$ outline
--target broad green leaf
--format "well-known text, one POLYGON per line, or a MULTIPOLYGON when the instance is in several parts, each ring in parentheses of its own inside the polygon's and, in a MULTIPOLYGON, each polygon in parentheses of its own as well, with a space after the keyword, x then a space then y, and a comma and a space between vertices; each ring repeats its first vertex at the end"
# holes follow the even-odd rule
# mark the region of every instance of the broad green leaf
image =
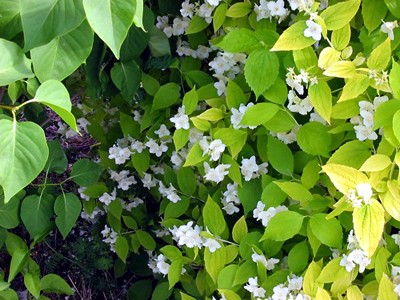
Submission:
POLYGON ((206 110, 196 117, 199 119, 207 121, 215 122, 220 120, 224 118, 224 111, 218 108, 211 108, 206 110))
POLYGON ((169 289, 169 287, 168 282, 164 281, 163 282, 159 282, 155 288, 154 287, 151 299, 152 300, 166 300, 169 298, 173 291, 173 289, 169 289))
POLYGON ((245 218, 243 215, 235 224, 232 230, 232 237, 235 242, 240 243, 241 239, 248 233, 248 229, 245 218))
POLYGON ((261 239, 261 240, 270 239, 276 241, 285 241, 291 238, 297 234, 300 230, 302 226, 303 222, 304 216, 296 212, 292 211, 285 211, 277 213, 274 217, 273 216, 266 227, 265 232, 261 239))
POLYGON ((193 195, 195 192, 197 188, 197 182, 196 175, 191 168, 181 167, 177 173, 177 178, 179 189, 183 192, 189 195, 193 195))
POLYGON ((329 150, 331 143, 331 135, 327 131, 327 127, 322 124, 318 122, 310 122, 300 127, 297 138, 297 142, 301 149, 305 152, 312 155, 320 155, 325 157, 329 157, 329 150))
POLYGON ((182 258, 182 252, 177 247, 170 245, 166 245, 168 246, 165 246, 160 249, 161 253, 163 253, 168 259, 172 261, 178 259, 182 258))
POLYGON ((398 295, 397 294, 395 291, 395 287, 386 274, 383 274, 383 275, 379 283, 378 298, 378 299, 383 300, 394 300, 398 299, 398 295))
POLYGON ((272 167, 280 173, 286 175, 292 175, 294 170, 294 158, 292 152, 288 146, 276 138, 272 137, 273 136, 268 136, 268 142, 267 146, 268 160, 272 167))
POLYGON ((399 110, 394 114, 393 119, 393 132, 398 141, 400 141, 400 110, 399 110))
POLYGON ((318 239, 322 243, 330 247, 337 248, 341 248, 343 234, 342 233, 342 227, 339 221, 334 218, 327 220, 326 217, 328 215, 321 213, 311 216, 309 223, 311 229, 313 233, 318 239))
POLYGON ((142 73, 141 81, 144 89, 149 95, 154 96, 160 87, 160 85, 158 81, 153 77, 143 72, 142 73))
POLYGON ((12 282, 15 277, 23 268, 27 262, 28 260, 29 255, 29 251, 25 249, 16 249, 12 255, 11 260, 9 273, 8 278, 8 283, 12 282))
POLYGON ((33 77, 34 75, 31 70, 31 63, 29 59, 27 59, 22 50, 18 45, 10 41, 0 38, 0 51, 2 54, 0 57, 0 86, 5 86, 14 82, 21 79, 33 77))
POLYGON ((179 86, 175 83, 170 82, 164 85, 159 88, 154 97, 152 107, 153 110, 157 110, 166 108, 176 103, 180 95, 179 88, 179 86))
POLYGON ((360 168, 360 171, 367 172, 376 172, 384 170, 392 164, 391 160, 388 156, 381 154, 376 154, 369 157, 360 168))
POLYGON ((129 104, 133 103, 133 98, 138 89, 140 85, 142 71, 134 60, 125 62, 115 63, 111 71, 111 77, 113 82, 121 92, 122 96, 129 104))
POLYGON ((325 21, 327 31, 328 30, 336 30, 341 28, 350 22, 356 14, 360 6, 361 0, 348 0, 350 1, 345 1, 337 3, 338 4, 331 5, 320 14, 321 18, 325 21))
POLYGON ((80 214, 82 207, 81 201, 79 199, 75 194, 71 193, 64 194, 64 193, 56 198, 54 205, 54 211, 57 216, 55 222, 64 239, 65 239, 71 230, 74 226, 80 214))
POLYGON ((210 196, 207 200, 206 204, 204 205, 203 212, 204 225, 214 234, 219 236, 223 233, 226 227, 226 223, 224 218, 220 207, 215 203, 211 197, 210 196))
MULTIPOLYGON (((240 186, 242 186, 242 176, 238 162, 229 155, 225 154, 223 154, 222 157, 222 163, 231 165, 229 169, 228 177, 231 179, 240 186)), ((233 147, 229 147, 230 149, 233 147)))
POLYGON ((223 49, 225 51, 233 53, 241 52, 245 52, 255 48, 256 46, 261 47, 261 44, 257 37, 256 33, 250 29, 244 28, 237 28, 239 29, 234 29, 227 34, 220 43, 219 42, 216 46, 223 49))
POLYGON ((335 49, 340 51, 347 47, 348 43, 349 45, 351 35, 351 31, 350 24, 347 24, 343 26, 343 27, 333 31, 331 37, 331 42, 335 49))
POLYGON ((144 1, 138 0, 136 0, 135 3, 135 7, 133 19, 133 22, 135 25, 143 30, 145 30, 143 23, 145 21, 144 18, 145 18, 144 13, 144 1))
POLYGON ((216 250, 215 252, 211 253, 208 248, 205 249, 204 254, 205 269, 212 279, 214 283, 216 283, 218 278, 218 275, 225 265, 226 261, 226 250, 224 246, 222 246, 222 247, 216 250))
POLYGON ((62 174, 67 169, 68 165, 68 161, 63 149, 62 148, 59 140, 51 140, 53 141, 48 141, 47 143, 49 150, 48 161, 47 159, 46 165, 44 169, 48 172, 55 172, 59 174, 62 174))
POLYGON ((383 4, 381 0, 363 0, 362 5, 362 14, 364 22, 365 27, 367 28, 369 33, 370 33, 374 30, 381 25, 381 20, 384 19, 388 9, 386 5, 383 4))
POLYGON ((153 251, 156 247, 156 243, 153 238, 148 232, 141 230, 137 230, 136 233, 141 245, 147 250, 149 250, 153 251))
POLYGON ((32 122, 14 122, 3 118, 0 122, 0 184, 3 188, 4 194, 4 202, 6 203, 23 188, 34 180, 39 173, 43 170, 48 157, 48 149, 44 133, 41 127, 32 122))
POLYGON ((149 47, 151 54, 155 57, 162 57, 167 55, 171 55, 171 51, 168 37, 164 34, 164 32, 160 30, 155 26, 153 26, 149 32, 150 32, 150 36, 149 47))
POLYGON ((216 131, 214 135, 214 139, 220 139, 227 147, 231 146, 243 140, 245 141, 247 136, 246 132, 244 131, 231 128, 222 128, 217 131, 216 131))
POLYGON ((274 83, 279 73, 279 60, 276 54, 265 49, 257 49, 259 50, 252 51, 246 60, 245 69, 244 71, 246 80, 250 87, 254 92, 257 98, 274 83))
POLYGON ((378 107, 374 115, 374 130, 384 126, 391 126, 392 124, 393 116, 394 116, 396 112, 400 110, 400 100, 394 99, 390 101, 387 101, 378 106, 378 107))
POLYGON ((228 265, 222 270, 218 276, 217 285, 219 289, 220 292, 221 290, 222 289, 230 289, 232 288, 236 273, 239 268, 239 266, 235 264, 231 264, 229 265, 228 265))
POLYGON ((251 12, 252 6, 250 2, 238 2, 229 7, 226 13, 226 16, 232 18, 240 18, 246 16, 251 12))
POLYGON ((311 261, 304 275, 303 288, 304 293, 308 295, 315 295, 316 285, 317 287, 316 279, 319 275, 321 271, 321 266, 317 263, 313 261, 311 261))
POLYGON ((118 257, 125 263, 129 252, 129 245, 127 239, 123 236, 118 236, 116 241, 115 244, 115 251, 118 257))
POLYGON ((305 206, 308 203, 313 200, 313 196, 312 195, 308 190, 307 188, 300 184, 295 182, 284 182, 274 181, 275 186, 276 185, 291 198, 300 202, 300 204, 305 206))
POLYGON ((9 0, 0 0, 0 6, 2 9, 2 17, 0 20, 0 32, 2 33, 2 37, 6 39, 10 39, 15 36, 18 32, 22 31, 22 25, 16 26, 14 21, 17 20, 20 24, 20 5, 19 1, 9 0), (15 33, 14 30, 9 29, 15 29, 15 33))
POLYGON ((14 228, 19 225, 20 221, 19 216, 20 201, 17 196, 10 198, 10 200, 6 203, 4 203, 4 198, 0 196, 0 227, 2 227, 6 229, 10 229, 14 228))
POLYGON ((238 84, 231 80, 229 80, 227 85, 226 94, 226 103, 228 108, 230 109, 234 108, 238 109, 241 103, 245 104, 247 101, 246 97, 243 91, 238 84))
POLYGON ((332 95, 331 90, 329 86, 326 82, 322 81, 310 86, 309 91, 310 100, 315 109, 321 116, 323 118, 330 124, 330 119, 332 108, 332 95))
POLYGON ((49 43, 53 38, 64 35, 77 27, 81 24, 85 17, 85 14, 82 5, 82 1, 78 0, 20 0, 20 11, 25 43, 24 49, 27 50, 49 43))
POLYGON ((188 115, 192 114, 195 110, 198 104, 199 97, 195 87, 192 90, 186 93, 185 93, 182 104, 185 106, 185 113, 188 115))
POLYGON ((346 292, 347 298, 349 300, 363 300, 363 294, 357 286, 353 285, 349 287, 346 292))
POLYGON ((272 181, 264 187, 261 197, 261 201, 268 207, 275 207, 282 204, 287 198, 287 194, 279 187, 272 181))
POLYGON ((341 54, 341 52, 336 50, 335 49, 330 47, 325 47, 321 52, 318 59, 318 66, 323 69, 327 69, 335 63, 339 61, 341 54))
POLYGON ((396 0, 384 0, 385 3, 389 10, 396 18, 400 18, 400 3, 396 0))
POLYGON ((100 0, 96 1, 88 0, 83 0, 83 4, 87 19, 91 27, 96 33, 107 45, 111 50, 117 59, 119 59, 120 48, 127 35, 129 29, 134 21, 134 17, 136 16, 137 0, 100 0))
POLYGON ((193 166, 198 164, 206 160, 208 158, 205 156, 203 156, 203 151, 199 144, 199 142, 197 142, 189 151, 188 155, 187 155, 185 163, 183 167, 193 166))
POLYGON ((299 50, 307 47, 312 45, 316 42, 313 38, 304 36, 304 32, 307 28, 306 21, 298 21, 291 26, 282 33, 277 41, 271 50, 272 51, 280 51, 299 50))
MULTIPOLYGON (((175 284, 180 281, 179 280, 182 272, 182 260, 181 259, 173 260, 168 271, 168 275, 169 287, 171 290, 175 284)), ((186 299, 191 299, 195 299, 191 297, 186 299)))
POLYGON ((305 269, 308 265, 309 252, 308 243, 305 241, 298 243, 289 251, 288 258, 288 262, 289 270, 294 273, 299 273, 305 269))
POLYGON ((165 220, 170 219, 175 219, 187 213, 190 205, 190 201, 189 198, 183 195, 184 196, 180 196, 181 200, 175 203, 169 201, 165 208, 164 214, 164 218, 165 220))
POLYGON ((321 168, 317 159, 315 159, 308 162, 303 169, 303 171, 301 177, 301 182, 305 187, 309 189, 315 186, 319 180, 321 168))
POLYGON ((396 180, 388 180, 387 183, 388 190, 384 195, 380 197, 382 204, 384 208, 392 217, 398 221, 400 221, 400 192, 398 184, 396 180))
POLYGON ((370 70, 379 70, 377 71, 385 70, 389 63, 391 59, 391 42, 390 38, 387 38, 384 42, 374 49, 370 55, 367 60, 367 65, 370 70))
POLYGON ((368 204, 361 207, 355 207, 354 210, 353 215, 354 231, 360 246, 367 254, 370 258, 373 255, 382 237, 383 229, 385 221, 384 214, 384 210, 381 204, 376 200, 372 198, 372 202, 369 206, 368 204))
POLYGON ((263 124, 272 119, 274 116, 280 109, 278 105, 271 103, 258 103, 248 108, 244 114, 240 123, 241 125, 254 126, 258 126, 263 124))
POLYGON ((46 193, 40 196, 36 195, 31 195, 27 197, 22 201, 21 210, 21 218, 32 239, 38 240, 49 233, 52 229, 54 225, 53 216, 54 218, 54 213, 53 209, 54 205, 54 200, 53 196, 46 193))
POLYGON ((305 70, 311 70, 316 67, 318 63, 318 59, 314 50, 312 47, 307 47, 300 50, 294 50, 293 53, 293 58, 295 63, 298 70, 304 69, 305 70))
POLYGON ((365 92, 369 86, 369 80, 368 76, 360 74, 358 74, 353 77, 347 79, 342 91, 342 92, 338 101, 339 102, 356 98, 357 97, 361 94, 365 92))
POLYGON ((75 293, 74 292, 65 280, 59 276, 55 274, 48 274, 43 277, 40 282, 41 290, 48 292, 60 294, 72 295, 75 293))
POLYGON ((322 169, 329 177, 331 181, 340 192, 345 195, 349 192, 350 189, 355 189, 356 185, 360 183, 367 183, 368 179, 365 174, 353 168, 347 166, 336 164, 331 164, 331 163, 322 167, 322 169))
POLYGON ((207 23, 205 19, 197 15, 194 15, 190 21, 188 26, 186 30, 186 34, 188 35, 190 34, 194 34, 202 31, 206 29, 209 25, 209 23, 207 23))
POLYGON ((213 26, 214 32, 218 32, 217 31, 223 24, 226 18, 226 14, 228 7, 229 6, 225 3, 221 3, 215 10, 213 16, 213 26))
POLYGON ((177 151, 181 149, 185 146, 189 139, 190 130, 180 129, 178 129, 177 131, 176 129, 173 135, 173 140, 176 152, 177 151))
MULTIPOLYGON (((286 84, 285 81, 278 77, 274 83, 262 94, 263 97, 268 100, 277 104, 282 105, 286 102, 288 93, 288 89, 286 84)), ((280 111, 280 112, 284 113, 288 113, 285 111, 280 111)), ((272 124, 272 119, 271 122, 272 124)))
POLYGON ((392 67, 389 76, 389 81, 393 96, 398 99, 400 99, 400 85, 397 83, 400 82, 400 65, 396 62, 393 59, 392 61, 392 67))
POLYGON ((63 35, 54 37, 49 43, 32 49, 31 54, 32 61, 36 75, 42 83, 51 79, 53 79, 61 81, 73 73, 81 65, 85 62, 91 51, 93 46, 93 32, 87 22, 85 20, 80 26, 69 32, 63 35))
POLYGON ((24 283, 29 292, 36 298, 39 298, 40 296, 40 279, 38 274, 26 273, 24 275, 24 283))
POLYGON ((260 180, 256 179, 251 180, 243 182, 242 186, 238 188, 238 196, 243 207, 244 211, 244 215, 247 216, 249 212, 253 211, 256 207, 258 202, 261 198, 262 193, 262 189, 260 180))
POLYGON ((371 151, 368 144, 357 140, 353 140, 346 143, 337 149, 330 158, 327 163, 330 164, 336 164, 343 165, 357 169, 359 169, 362 165, 371 155, 371 151))
POLYGON ((316 299, 325 300, 331 300, 330 294, 324 289, 320 287, 318 287, 316 295, 316 299))
POLYGON ((356 76, 356 68, 354 64, 352 62, 348 61, 337 61, 331 65, 325 70, 323 74, 330 77, 349 78, 356 76))
POLYGON ((136 170, 141 176, 145 176, 142 174, 147 171, 149 169, 150 165, 150 154, 148 150, 149 149, 142 149, 144 150, 140 153, 136 152, 131 155, 131 161, 133 166, 136 170))
POLYGON ((97 182, 102 171, 102 167, 98 164, 88 159, 83 159, 76 161, 72 167, 72 172, 71 170, 70 178, 76 183, 81 186, 85 186, 86 187, 94 184, 97 182))
POLYGON ((291 113, 285 110, 279 110, 272 119, 262 125, 266 128, 271 131, 278 132, 286 132, 291 130, 296 126, 298 125, 296 121, 291 113))
MULTIPOLYGON (((151 294, 153 290, 152 283, 153 282, 149 279, 142 279, 144 280, 140 280, 136 281, 129 287, 127 296, 129 300, 130 299, 145 300, 151 299, 151 294)), ((167 288, 168 290, 168 285, 167 288)))
POLYGON ((43 104, 49 107, 54 111, 74 130, 78 133, 78 130, 74 116, 71 112, 71 106, 72 108, 70 97, 68 91, 64 85, 60 81, 52 80, 48 80, 41 85, 38 89, 32 102, 38 102, 43 104))

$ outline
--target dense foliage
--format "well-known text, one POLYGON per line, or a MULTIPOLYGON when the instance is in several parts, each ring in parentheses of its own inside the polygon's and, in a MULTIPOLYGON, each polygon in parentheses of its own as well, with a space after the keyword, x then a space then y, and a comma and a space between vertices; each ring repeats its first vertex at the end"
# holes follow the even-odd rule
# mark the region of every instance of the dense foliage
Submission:
POLYGON ((353 0, 341 1, 287 0, 255 1, 203 0, 199 1, 81 0, 0 1, 0 184, 2 191, 0 206, 0 299, 18 299, 22 281, 32 299, 49 299, 54 293, 72 295, 83 298, 75 279, 80 278, 103 295, 133 299, 273 299, 398 299, 400 295, 400 155, 400 96, 399 31, 400 3, 396 0, 353 0), (65 273, 56 274, 69 260, 75 265, 74 270, 82 275, 67 283, 65 273), (38 260, 43 244, 55 255, 44 267, 38 260), (96 276, 105 273, 106 279, 96 280, 96 276), (65 241, 61 247, 58 241, 61 236, 65 241))

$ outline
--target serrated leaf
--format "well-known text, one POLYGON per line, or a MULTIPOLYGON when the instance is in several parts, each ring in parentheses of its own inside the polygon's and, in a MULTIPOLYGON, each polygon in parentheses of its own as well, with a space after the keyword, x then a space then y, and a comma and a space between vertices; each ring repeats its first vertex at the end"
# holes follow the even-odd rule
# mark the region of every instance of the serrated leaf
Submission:
POLYGON ((215 33, 223 24, 226 18, 226 14, 228 7, 228 6, 226 3, 222 3, 215 9, 213 17, 213 27, 215 33))
POLYGON ((36 93, 34 99, 31 101, 41 103, 49 107, 54 111, 74 130, 78 133, 78 130, 74 116, 71 112, 72 107, 70 97, 68 91, 64 85, 60 81, 54 80, 49 80, 40 85, 36 93))
POLYGON ((71 193, 63 194, 58 196, 54 204, 54 211, 56 215, 55 222, 64 239, 65 239, 71 230, 74 226, 77 220, 80 215, 82 207, 81 201, 79 199, 75 194, 71 193))
POLYGON ((232 236, 234 241, 238 243, 240 243, 241 239, 248 234, 248 230, 245 218, 243 215, 235 224, 232 230, 232 236))
POLYGON ((388 180, 387 183, 388 191, 382 196, 380 196, 381 201, 384 208, 392 217, 398 221, 400 221, 400 191, 398 186, 398 182, 395 180, 388 180))
POLYGON ((232 29, 226 36, 225 36, 221 42, 216 45, 216 46, 221 48, 225 51, 233 53, 250 51, 249 50, 261 45, 260 41, 259 41, 255 32, 249 29, 245 28, 232 29))
POLYGON ((368 144, 357 140, 353 140, 346 143, 337 149, 327 162, 327 164, 336 164, 343 165, 357 169, 359 169, 362 165, 371 155, 371 151, 368 144))
POLYGON ((272 103, 258 103, 248 108, 244 114, 241 120, 240 125, 253 126, 258 126, 263 124, 272 119, 275 115, 280 109, 281 108, 277 105, 272 103))
POLYGON ((250 87, 254 92, 257 98, 274 83, 279 73, 279 60, 276 54, 264 49, 259 49, 251 52, 246 61, 245 68, 245 76, 246 80, 250 87))
POLYGON ((325 47, 321 52, 318 59, 318 66, 323 69, 327 69, 335 63, 339 61, 341 55, 340 51, 334 50, 336 49, 329 47, 325 47))
POLYGON ((224 231, 226 227, 226 223, 224 218, 220 207, 213 201, 211 197, 209 197, 203 209, 203 214, 204 224, 213 234, 217 235, 221 235, 224 231))
POLYGON ((373 203, 354 208, 353 217, 354 231, 360 246, 367 254, 370 258, 372 256, 377 248, 382 236, 385 221, 384 214, 384 210, 381 204, 376 200, 372 198, 371 202, 373 203))
POLYGON ((226 16, 232 18, 240 18, 245 16, 249 14, 251 10, 251 3, 249 2, 237 2, 239 3, 234 3, 234 4, 230 6, 226 13, 226 16))
POLYGON ((332 139, 331 135, 328 132, 327 127, 322 124, 318 122, 310 122, 300 127, 297 136, 297 142, 301 149, 305 152, 312 155, 320 155, 325 157, 329 157, 329 151, 332 139))
POLYGON ((313 197, 309 190, 301 184, 294 182, 286 182, 274 181, 275 186, 276 185, 291 198, 300 202, 302 204, 300 205, 305 205, 309 202, 313 200, 313 197))
POLYGON ((336 50, 342 50, 347 47, 348 43, 349 45, 351 35, 351 31, 350 24, 346 24, 341 28, 333 31, 331 36, 331 40, 332 44, 336 50))
POLYGON ((354 64, 352 62, 348 61, 337 61, 329 66, 324 72, 323 74, 326 76, 332 77, 347 78, 351 78, 355 76, 356 76, 356 68, 354 64))
MULTIPOLYGON (((87 19, 91 27, 96 33, 109 47, 117 59, 119 59, 120 48, 128 33, 129 29, 133 23, 136 15, 137 1, 135 0, 100 0, 96 1, 88 0, 83 0, 83 4, 87 19)), ((138 19, 135 20, 138 24, 138 19)))
POLYGON ((328 164, 324 166, 323 165, 322 169, 329 177, 332 182, 339 191, 344 194, 347 195, 350 189, 355 189, 356 185, 360 183, 367 183, 368 179, 365 174, 353 168, 347 166, 335 164, 328 164))
POLYGON ((350 0, 341 2, 331 5, 323 11, 320 15, 324 21, 326 25, 326 30, 336 30, 341 28, 350 22, 356 14, 360 6, 361 0, 350 0))
POLYGON ((385 70, 391 59, 391 41, 388 37, 385 41, 375 48, 374 49, 370 55, 367 60, 367 65, 369 69, 374 70, 379 70, 377 71, 385 70))
POLYGON ((332 110, 332 94, 329 85, 325 82, 322 81, 310 86, 309 91, 310 100, 315 109, 321 116, 324 119, 330 124, 330 118, 332 110))
POLYGON ((0 122, 0 184, 3 188, 4 194, 4 201, 6 203, 23 188, 34 180, 37 175, 43 170, 48 157, 48 149, 45 136, 41 127, 32 122, 25 122, 21 123, 11 121, 3 118, 0 122))
POLYGON ((245 104, 247 101, 244 93, 240 86, 233 81, 229 79, 227 86, 226 93, 226 103, 228 108, 230 109, 234 108, 238 109, 241 103, 245 104))
POLYGON ((277 41, 271 50, 272 51, 280 51, 299 50, 307 47, 312 45, 316 42, 313 38, 304 36, 304 31, 308 28, 305 21, 298 21, 291 26, 282 33, 277 41))

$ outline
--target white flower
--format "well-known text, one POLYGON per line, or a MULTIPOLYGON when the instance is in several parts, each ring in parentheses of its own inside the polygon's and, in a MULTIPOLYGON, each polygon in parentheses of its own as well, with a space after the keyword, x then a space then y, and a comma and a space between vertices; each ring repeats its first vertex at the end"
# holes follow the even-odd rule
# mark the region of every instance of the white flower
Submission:
POLYGON ((275 266, 278 262, 279 264, 279 259, 273 258, 267 260, 265 256, 261 254, 257 254, 253 248, 252 260, 256 263, 260 263, 264 265, 266 269, 266 270, 270 270, 274 269, 275 266))
POLYGON ((170 121, 175 124, 175 128, 178 129, 184 129, 186 130, 190 128, 189 119, 188 115, 185 114, 185 107, 184 105, 178 109, 178 113, 173 117, 170 118, 170 121))
POLYGON ((204 176, 205 179, 209 181, 214 181, 212 182, 218 183, 224 180, 225 174, 226 176, 229 172, 228 169, 229 169, 231 165, 227 164, 221 164, 219 165, 215 168, 210 168, 209 164, 208 163, 204 163, 204 168, 206 173, 204 176))
POLYGON ((270 15, 273 16, 277 16, 281 17, 286 15, 287 11, 284 6, 284 1, 282 0, 277 0, 276 2, 274 1, 269 1, 267 4, 267 6, 270 11, 270 15))
POLYGON ((273 290, 272 300, 286 300, 288 295, 289 295, 289 288, 284 286, 285 285, 281 284, 279 285, 274 287, 273 290))
POLYGON ((394 291, 400 298, 400 284, 397 284, 394 289, 394 291))
POLYGON ((109 149, 109 154, 108 158, 110 159, 114 159, 116 164, 123 164, 128 160, 130 159, 131 153, 130 149, 128 148, 122 148, 116 145, 115 145, 110 148, 109 149))
POLYGON ((394 34, 393 30, 397 27, 398 27, 398 25, 397 21, 389 22, 385 22, 382 20, 383 23, 380 28, 382 32, 386 33, 391 40, 394 40, 394 34))
POLYGON ((182 3, 181 7, 180 12, 182 16, 183 17, 187 17, 192 18, 194 13, 195 5, 191 3, 190 4, 190 0, 186 0, 182 3))
POLYGON ((359 197, 362 197, 365 204, 371 204, 371 198, 373 194, 371 186, 369 183, 360 183, 356 185, 356 190, 358 194, 359 197))
POLYGON ((259 172, 259 167, 256 162, 255 160, 255 156, 253 156, 249 158, 251 159, 242 159, 242 160, 240 168, 241 172, 244 177, 245 181, 249 181, 254 178, 257 178, 259 175, 258 170, 259 172))
POLYGON ((167 136, 171 135, 170 134, 170 132, 164 124, 162 124, 159 129, 155 131, 155 135, 156 133, 159 137, 160 138, 167 136))
POLYGON ((222 0, 206 0, 206 2, 210 5, 214 6, 218 6, 220 1, 222 0))
POLYGON ((163 30, 168 26, 168 16, 157 16, 157 21, 156 26, 158 29, 163 30))
POLYGON ((144 173, 144 177, 141 180, 143 184, 144 187, 148 189, 152 189, 151 188, 156 186, 157 184, 157 180, 155 179, 153 179, 152 175, 147 173, 144 173))
POLYGON ((175 18, 173 21, 172 30, 172 34, 175 36, 183 35, 185 33, 187 28, 189 24, 189 19, 187 18, 175 18))
POLYGON ((162 141, 160 145, 155 142, 152 138, 149 138, 148 142, 145 143, 145 146, 148 147, 149 151, 151 154, 155 154, 158 158, 159 157, 165 152, 169 149, 168 148, 162 141))
POLYGON ((116 190, 115 188, 111 194, 105 193, 101 196, 99 197, 99 201, 103 203, 107 206, 113 201, 116 199, 116 190))
POLYGON ((300 291, 302 289, 303 281, 303 277, 301 277, 293 276, 292 278, 288 277, 288 287, 290 291, 300 291))
POLYGON ((226 83, 222 80, 220 80, 214 83, 214 87, 216 88, 218 96, 225 95, 226 91, 226 83))
POLYGON ((311 20, 307 20, 306 23, 307 27, 304 31, 304 36, 307 37, 311 37, 316 41, 322 40, 321 39, 322 27, 318 24, 311 20))
POLYGON ((192 228, 193 222, 194 221, 189 221, 186 225, 182 225, 179 227, 174 226, 173 229, 169 229, 174 239, 180 247, 184 245, 190 248, 192 248, 196 247, 201 248, 203 244, 203 243, 202 239, 200 235, 201 229, 198 225, 193 226, 192 228))
POLYGON ((196 56, 200 59, 207 59, 212 51, 212 49, 208 47, 201 45, 199 45, 196 51, 196 56))
POLYGON ((207 247, 209 250, 209 251, 213 253, 214 252, 221 247, 220 243, 216 240, 212 238, 208 238, 203 244, 203 246, 207 247))

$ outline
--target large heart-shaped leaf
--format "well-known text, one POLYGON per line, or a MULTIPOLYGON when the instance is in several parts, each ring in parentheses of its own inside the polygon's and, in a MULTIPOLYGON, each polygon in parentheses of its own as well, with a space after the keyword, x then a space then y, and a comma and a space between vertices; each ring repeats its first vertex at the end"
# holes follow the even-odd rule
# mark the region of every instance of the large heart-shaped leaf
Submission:
POLYGON ((4 199, 0 199, 0 227, 2 227, 6 229, 10 229, 15 227, 18 226, 20 221, 19 216, 19 212, 20 202, 18 198, 19 197, 13 197, 8 203, 4 203, 4 199))
POLYGON ((48 154, 48 149, 44 133, 41 127, 34 123, 30 122, 19 123, 15 121, 14 122, 3 118, 0 122, 0 184, 3 188, 4 192, 4 200, 6 204, 10 199, 13 196, 32 181, 43 169, 47 160, 48 154))
POLYGON ((82 206, 81 202, 76 195, 71 193, 63 194, 58 196, 55 202, 54 206, 54 210, 57 216, 55 221, 57 226, 63 237, 65 239, 73 227, 80 214, 82 206))
POLYGON ((81 0, 20 0, 20 12, 25 42, 25 50, 29 50, 35 47, 43 45, 49 42, 56 37, 64 34, 72 30, 82 23, 85 16, 81 0))
POLYGON ((87 22, 85 20, 80 26, 64 35, 56 37, 47 44, 33 49, 31 51, 32 62, 34 67, 35 73, 41 82, 51 79, 62 80, 74 72, 87 58, 92 50, 93 42, 93 32, 87 22))
POLYGON ((83 0, 83 4, 89 24, 96 33, 109 47, 117 58, 119 59, 120 48, 127 35, 129 29, 134 21, 137 5, 137 0, 99 0, 95 1, 91 0, 83 0))
POLYGON ((8 41, 4 39, 0 39, 0 86, 4 86, 9 84, 17 80, 29 77, 34 77, 30 67, 31 64, 29 59, 26 58, 21 48, 16 44, 12 42, 8 41))
POLYGON ((71 103, 69 94, 67 90, 64 85, 60 82, 55 80, 48 80, 39 87, 33 100, 35 102, 43 103, 48 106, 54 111, 74 130, 78 132, 78 130, 74 116, 71 112, 71 103))

